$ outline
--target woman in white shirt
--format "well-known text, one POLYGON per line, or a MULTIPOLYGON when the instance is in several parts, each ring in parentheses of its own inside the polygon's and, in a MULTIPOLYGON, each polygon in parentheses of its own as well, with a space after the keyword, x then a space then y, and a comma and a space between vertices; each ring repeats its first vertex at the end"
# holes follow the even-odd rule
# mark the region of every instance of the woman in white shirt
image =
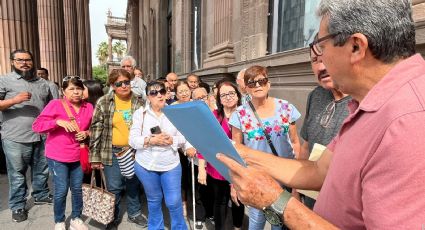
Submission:
POLYGON ((129 145, 137 150, 136 155, 135 171, 137 176, 142 183, 147 197, 149 214, 148 219, 148 229, 164 229, 164 224, 162 210, 162 200, 164 196, 167 208, 169 209, 171 221, 171 229, 187 229, 183 213, 181 195, 181 167, 177 148, 185 148, 189 157, 195 155, 196 151, 185 139, 183 135, 178 131, 162 112, 162 108, 166 105, 166 90, 164 84, 159 82, 152 82, 147 85, 146 90, 147 98, 149 102, 146 108, 141 108, 136 111, 133 116, 133 122, 130 130, 129 145))

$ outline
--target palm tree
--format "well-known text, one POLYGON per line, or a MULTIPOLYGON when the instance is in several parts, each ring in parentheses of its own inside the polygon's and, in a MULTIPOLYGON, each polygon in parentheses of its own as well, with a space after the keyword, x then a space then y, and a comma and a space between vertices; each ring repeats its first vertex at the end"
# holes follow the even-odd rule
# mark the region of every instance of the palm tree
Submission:
POLYGON ((113 52, 116 54, 118 59, 120 60, 126 52, 127 51, 126 46, 122 41, 118 41, 114 43, 112 47, 113 52))
POLYGON ((96 54, 97 59, 98 59, 100 64, 103 65, 107 62, 108 56, 108 43, 105 41, 104 41, 99 44, 96 54))

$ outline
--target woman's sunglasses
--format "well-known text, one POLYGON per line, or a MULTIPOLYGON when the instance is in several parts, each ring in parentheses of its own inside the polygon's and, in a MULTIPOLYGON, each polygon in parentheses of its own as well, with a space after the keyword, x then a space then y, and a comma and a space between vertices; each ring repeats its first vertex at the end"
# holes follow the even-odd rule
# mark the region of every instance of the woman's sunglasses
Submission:
POLYGON ((268 83, 268 78, 264 78, 256 80, 251 80, 246 83, 246 86, 250 88, 255 88, 257 85, 257 83, 261 86, 263 87, 264 86, 268 83))
POLYGON ((157 96, 158 94, 158 93, 162 95, 166 95, 167 91, 165 88, 163 88, 159 90, 151 90, 147 93, 151 96, 157 96))
POLYGON ((130 80, 127 80, 123 81, 119 81, 114 83, 114 86, 117 87, 121 87, 123 85, 130 86, 131 83, 130 80))

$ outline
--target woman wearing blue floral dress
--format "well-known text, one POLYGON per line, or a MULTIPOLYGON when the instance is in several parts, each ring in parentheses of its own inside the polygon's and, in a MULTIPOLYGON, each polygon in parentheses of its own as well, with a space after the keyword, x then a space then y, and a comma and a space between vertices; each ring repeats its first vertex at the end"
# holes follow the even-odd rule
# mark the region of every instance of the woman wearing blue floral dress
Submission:
MULTIPOLYGON (((248 102, 238 107, 231 117, 229 123, 232 127, 232 139, 238 143, 242 143, 248 147, 273 154, 273 152, 267 140, 265 132, 269 135, 278 156, 288 158, 293 158, 300 152, 300 144, 295 123, 301 116, 298 110, 286 100, 274 98, 269 96, 270 85, 266 68, 261 66, 252 66, 246 70, 244 77, 244 81, 247 87, 247 91, 251 96, 251 102, 253 107, 261 121, 258 120, 253 110, 248 102)), ((266 219, 262 211, 251 207, 249 210, 249 230, 264 229, 266 219)), ((275 226, 272 226, 273 230, 283 228, 275 226)), ((236 199, 235 195, 232 191, 232 200, 236 199)))

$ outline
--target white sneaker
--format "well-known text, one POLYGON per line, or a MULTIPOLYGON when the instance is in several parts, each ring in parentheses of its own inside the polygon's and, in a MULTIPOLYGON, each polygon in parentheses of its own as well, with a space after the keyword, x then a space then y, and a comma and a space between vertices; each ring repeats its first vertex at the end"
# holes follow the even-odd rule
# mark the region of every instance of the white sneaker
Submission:
POLYGON ((61 223, 56 223, 55 226, 55 228, 53 229, 58 230, 66 230, 65 222, 59 222, 61 223))
POLYGON ((88 228, 80 218, 74 218, 76 219, 72 219, 70 223, 70 230, 88 230, 88 228))

